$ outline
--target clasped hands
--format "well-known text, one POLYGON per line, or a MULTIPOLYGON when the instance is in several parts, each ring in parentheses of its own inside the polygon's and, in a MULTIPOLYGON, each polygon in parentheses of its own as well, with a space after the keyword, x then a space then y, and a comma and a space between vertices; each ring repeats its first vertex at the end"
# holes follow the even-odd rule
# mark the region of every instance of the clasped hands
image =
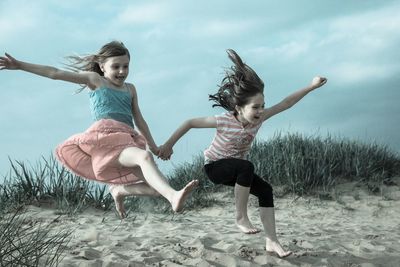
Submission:
POLYGON ((152 148, 150 148, 150 150, 154 155, 163 160, 168 160, 170 159, 172 154, 173 154, 173 150, 171 146, 167 144, 165 144, 158 147, 152 148))

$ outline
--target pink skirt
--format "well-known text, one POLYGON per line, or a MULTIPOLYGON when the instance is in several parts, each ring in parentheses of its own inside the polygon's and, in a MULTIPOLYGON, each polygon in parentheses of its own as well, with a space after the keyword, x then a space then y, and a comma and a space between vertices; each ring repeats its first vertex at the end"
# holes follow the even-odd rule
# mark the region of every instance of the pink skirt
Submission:
POLYGON ((121 166, 118 162, 118 158, 120 154, 125 148, 132 147, 136 147, 146 150, 146 139, 132 128, 125 124, 111 119, 103 119, 96 122, 88 129, 83 133, 77 134, 72 136, 56 148, 56 157, 67 169, 80 176, 87 179, 108 184, 132 184, 144 182, 140 168, 129 168, 121 166))

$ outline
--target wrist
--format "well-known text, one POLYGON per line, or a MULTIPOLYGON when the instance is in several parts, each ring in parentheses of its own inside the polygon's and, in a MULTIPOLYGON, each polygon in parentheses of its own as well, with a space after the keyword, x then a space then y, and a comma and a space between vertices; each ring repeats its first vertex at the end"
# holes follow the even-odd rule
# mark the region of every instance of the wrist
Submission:
POLYGON ((306 89, 307 92, 310 92, 317 88, 317 86, 315 85, 309 85, 306 89))
POLYGON ((168 148, 172 148, 174 144, 174 143, 170 141, 166 141, 168 142, 165 142, 164 146, 168 148))
POLYGON ((158 147, 154 144, 150 144, 148 145, 150 150, 156 150, 157 148, 158 147))
POLYGON ((23 67, 23 62, 18 60, 15 60, 15 68, 18 70, 25 70, 23 67))

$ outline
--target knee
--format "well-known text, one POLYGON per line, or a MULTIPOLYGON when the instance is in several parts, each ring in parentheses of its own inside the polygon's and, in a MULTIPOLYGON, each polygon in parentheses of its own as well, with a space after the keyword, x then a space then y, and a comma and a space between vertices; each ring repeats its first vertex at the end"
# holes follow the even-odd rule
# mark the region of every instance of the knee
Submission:
POLYGON ((266 192, 266 193, 271 195, 273 194, 273 190, 272 186, 268 183, 265 183, 264 186, 264 192, 266 192))
POLYGON ((242 168, 241 168, 243 171, 244 172, 253 174, 255 169, 254 164, 251 162, 247 160, 244 160, 242 164, 242 168))
POLYGON ((262 207, 274 207, 273 192, 272 186, 270 184, 266 183, 263 188, 263 192, 259 197, 259 206, 262 207))
POLYGON ((242 186, 249 187, 251 186, 253 181, 254 175, 254 166, 251 162, 246 160, 241 163, 240 169, 238 173, 236 183, 237 183, 242 186))

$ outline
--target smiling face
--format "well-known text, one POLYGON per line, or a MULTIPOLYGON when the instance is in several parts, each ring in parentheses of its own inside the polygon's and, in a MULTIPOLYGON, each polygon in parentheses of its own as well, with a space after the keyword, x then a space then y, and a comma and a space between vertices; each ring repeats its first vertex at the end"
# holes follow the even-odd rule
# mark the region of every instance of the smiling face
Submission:
POLYGON ((101 69, 104 74, 104 77, 113 85, 117 87, 121 87, 124 83, 129 73, 129 65, 130 59, 128 55, 121 55, 123 56, 108 57, 100 66, 101 69))
POLYGON ((259 93, 249 98, 248 99, 247 104, 246 104, 242 106, 236 106, 237 116, 237 118, 244 126, 250 123, 252 124, 259 123, 261 118, 262 111, 264 110, 265 104, 264 99, 264 95, 260 93, 259 93))

